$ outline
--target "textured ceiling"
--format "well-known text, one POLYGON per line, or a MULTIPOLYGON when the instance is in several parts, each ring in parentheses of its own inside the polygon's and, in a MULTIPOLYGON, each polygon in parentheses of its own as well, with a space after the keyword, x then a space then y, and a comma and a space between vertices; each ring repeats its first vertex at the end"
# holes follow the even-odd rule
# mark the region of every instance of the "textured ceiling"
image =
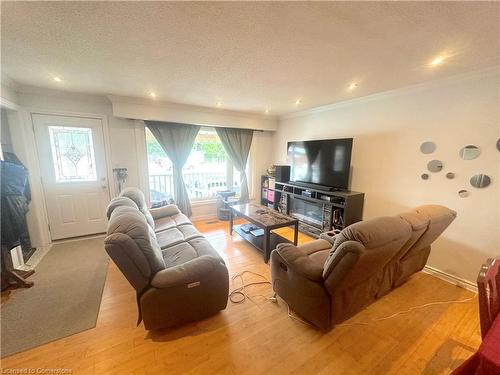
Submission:
POLYGON ((277 115, 405 86, 451 75, 468 72, 500 64, 500 3, 482 2, 202 2, 2 2, 1 27, 2 73, 20 84, 56 88, 78 92, 144 97, 147 90, 154 90, 159 100, 213 107, 220 101, 223 109, 262 113, 267 108, 277 115), (441 52, 450 56, 444 65, 431 69, 427 63, 441 52), (53 82, 51 74, 64 78, 62 83, 53 82), (360 85, 350 92, 347 88, 354 81, 360 85), (297 106, 294 101, 302 97, 303 103, 297 106))

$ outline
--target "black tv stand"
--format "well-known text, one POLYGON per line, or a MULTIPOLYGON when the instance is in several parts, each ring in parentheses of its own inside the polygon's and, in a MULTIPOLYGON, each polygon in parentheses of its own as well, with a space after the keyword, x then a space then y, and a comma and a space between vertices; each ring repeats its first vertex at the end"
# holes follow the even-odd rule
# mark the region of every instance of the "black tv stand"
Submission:
POLYGON ((342 189, 332 187, 332 186, 316 184, 300 181, 289 181, 288 184, 317 190, 326 191, 339 191, 342 189))
POLYGON ((362 219, 364 199, 364 193, 338 189, 327 186, 328 190, 323 190, 325 186, 296 182, 278 182, 268 176, 261 176, 261 204, 296 218, 299 220, 299 230, 314 237, 319 237, 319 234, 336 229, 340 230, 362 219))

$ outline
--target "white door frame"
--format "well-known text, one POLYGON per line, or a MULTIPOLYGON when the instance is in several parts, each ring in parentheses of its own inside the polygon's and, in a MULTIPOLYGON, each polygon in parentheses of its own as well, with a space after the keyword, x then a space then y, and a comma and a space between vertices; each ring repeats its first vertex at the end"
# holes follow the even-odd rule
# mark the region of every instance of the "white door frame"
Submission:
POLYGON ((40 193, 42 200, 41 204, 43 207, 43 218, 40 218, 43 223, 41 230, 43 232, 43 237, 47 240, 49 244, 52 242, 49 227, 48 214, 44 189, 39 172, 40 168, 40 160, 38 156, 38 150, 36 145, 33 119, 32 115, 36 114, 45 115, 75 117, 96 119, 101 120, 103 129, 104 153, 106 165, 106 173, 110 198, 116 197, 116 190, 114 180, 113 169, 111 161, 111 150, 108 119, 106 115, 91 113, 42 110, 27 108, 26 110, 28 119, 27 121, 30 125, 30 131, 32 138, 30 142, 36 158, 36 164, 28 167, 28 169, 37 168, 37 172, 38 178, 33 179, 37 189, 40 189, 40 193))

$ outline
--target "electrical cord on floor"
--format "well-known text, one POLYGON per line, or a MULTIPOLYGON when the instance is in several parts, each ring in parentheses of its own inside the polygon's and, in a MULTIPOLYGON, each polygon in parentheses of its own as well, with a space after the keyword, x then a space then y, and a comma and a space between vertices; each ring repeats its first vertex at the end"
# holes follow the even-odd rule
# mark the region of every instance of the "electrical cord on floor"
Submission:
MULTIPOLYGON (((236 304, 244 303, 247 298, 252 301, 251 296, 247 294, 246 288, 253 285, 273 285, 264 275, 247 270, 233 276, 232 277, 232 283, 234 283, 236 279, 241 279, 241 286, 234 289, 229 293, 229 300, 236 304), (245 283, 243 275, 248 274, 258 276, 264 280, 260 281, 245 283), (236 299, 235 296, 239 296, 236 299)), ((474 293, 474 295, 468 298, 462 300, 440 301, 428 303, 412 307, 406 310, 400 311, 385 317, 378 318, 365 322, 342 323, 336 325, 336 327, 360 325, 369 325, 373 323, 390 319, 400 315, 409 313, 416 310, 432 306, 459 303, 466 303, 476 298, 477 293, 474 293)), ((292 319, 300 322, 305 325, 312 326, 312 324, 298 316, 294 315, 288 304, 287 303, 288 316, 292 319)), ((259 295, 273 302, 277 302, 276 296, 272 297, 268 297, 261 295, 259 295)))
POLYGON ((370 320, 370 321, 366 322, 362 322, 344 323, 336 325, 338 327, 344 326, 363 325, 369 325, 375 322, 386 320, 390 319, 403 314, 409 313, 415 310, 420 309, 431 306, 449 304, 461 303, 465 303, 470 301, 476 298, 477 294, 476 292, 474 295, 466 299, 462 300, 443 301, 433 302, 425 304, 412 307, 406 310, 400 311, 388 316, 370 320))
POLYGON ((290 308, 288 304, 287 305, 288 313, 288 317, 294 320, 300 321, 299 322, 309 326, 312 326, 312 324, 307 321, 303 319, 298 316, 293 315, 292 312, 293 312, 290 308))
MULTIPOLYGON (((229 293, 229 300, 232 302, 237 304, 244 303, 247 298, 252 301, 251 296, 247 294, 246 288, 253 285, 261 285, 265 284, 272 285, 272 283, 264 276, 258 273, 246 270, 231 277, 233 285, 236 279, 241 279, 241 286, 234 289, 229 293), (265 281, 260 281, 245 283, 243 275, 250 274, 260 277, 265 281)), ((262 297, 267 298, 272 301, 276 301, 276 297, 262 297)))

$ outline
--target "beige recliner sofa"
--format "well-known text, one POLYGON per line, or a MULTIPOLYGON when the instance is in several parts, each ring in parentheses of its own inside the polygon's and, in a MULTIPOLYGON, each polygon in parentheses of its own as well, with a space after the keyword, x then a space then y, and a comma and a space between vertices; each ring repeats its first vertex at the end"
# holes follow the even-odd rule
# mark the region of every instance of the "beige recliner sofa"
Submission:
POLYGON ((139 322, 143 319, 146 330, 165 328, 197 320, 215 313, 225 308, 227 304, 229 284, 228 270, 223 260, 212 246, 197 230, 186 216, 181 213, 175 205, 171 205, 149 210, 146 205, 143 192, 135 188, 127 188, 109 203, 107 213, 109 221, 105 247, 106 251, 136 291, 139 311, 139 322))
POLYGON ((381 217, 356 223, 346 228, 339 234, 325 233, 317 240, 298 247, 288 244, 281 244, 271 253, 271 266, 273 289, 293 310, 315 326, 326 331, 330 329, 336 324, 350 318, 365 307, 403 283, 413 274, 423 269, 428 259, 431 245, 456 217, 456 212, 442 206, 434 205, 425 205, 393 217, 381 217))

